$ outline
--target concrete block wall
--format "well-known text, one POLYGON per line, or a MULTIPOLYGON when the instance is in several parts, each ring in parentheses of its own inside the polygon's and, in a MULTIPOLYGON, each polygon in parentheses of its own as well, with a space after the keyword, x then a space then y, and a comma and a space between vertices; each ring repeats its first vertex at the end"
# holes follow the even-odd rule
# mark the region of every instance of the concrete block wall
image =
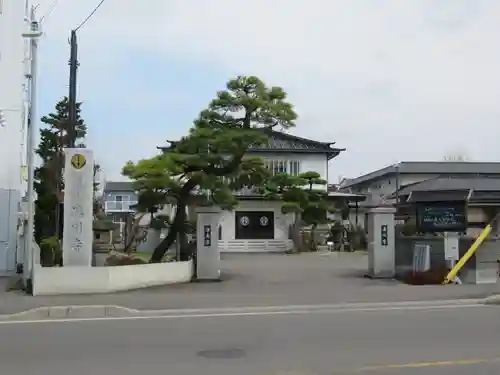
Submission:
POLYGON ((396 236, 395 245, 395 250, 396 276, 401 277, 412 270, 413 262, 413 250, 416 243, 428 244, 431 248, 430 253, 430 261, 431 267, 439 267, 445 265, 444 256, 444 240, 441 238, 432 236, 396 236))
MULTIPOLYGON (((498 267, 497 260, 500 260, 500 238, 492 238, 486 240, 464 266, 458 275, 462 282, 467 284, 486 283, 492 283, 496 282, 498 267)), ((430 253, 431 263, 431 267, 441 267, 446 265, 444 250, 444 240, 442 237, 430 236, 396 236, 395 261, 396 265, 396 276, 399 277, 412 270, 413 256, 413 248, 416 243, 430 244, 431 248, 430 253)), ((462 237, 459 241, 459 256, 463 257, 475 240, 473 237, 462 237)))

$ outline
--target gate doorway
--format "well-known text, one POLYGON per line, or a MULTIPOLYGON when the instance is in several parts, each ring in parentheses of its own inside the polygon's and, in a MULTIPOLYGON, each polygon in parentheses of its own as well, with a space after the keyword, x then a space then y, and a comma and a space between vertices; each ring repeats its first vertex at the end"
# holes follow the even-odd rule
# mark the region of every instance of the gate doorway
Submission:
POLYGON ((275 234, 274 231, 274 211, 235 211, 235 239, 240 240, 265 239, 274 239, 275 234))

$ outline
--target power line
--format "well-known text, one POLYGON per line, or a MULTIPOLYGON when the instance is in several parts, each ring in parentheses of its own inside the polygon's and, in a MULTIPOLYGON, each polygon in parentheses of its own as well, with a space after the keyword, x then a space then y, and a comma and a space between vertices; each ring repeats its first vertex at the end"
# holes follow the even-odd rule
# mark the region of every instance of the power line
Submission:
MULTIPOLYGON (((78 60, 78 56, 77 31, 83 27, 96 13, 100 8, 104 4, 105 0, 101 0, 95 8, 88 15, 75 29, 71 30, 70 45, 70 64, 68 105, 69 127, 67 130, 68 140, 66 145, 71 148, 75 148, 75 141, 77 137, 77 110, 77 70, 79 65, 78 60)), ((56 207, 55 217, 56 225, 56 236, 59 238, 63 230, 62 225, 64 222, 64 211, 63 213, 61 202, 58 200, 56 207)), ((60 183, 63 171, 62 158, 59 158, 58 165, 59 177, 57 181, 57 192, 61 192, 61 185, 60 183)), ((59 135, 59 151, 61 151, 63 146, 63 132, 61 128, 59 135)))
POLYGON ((53 1, 50 5, 47 10, 44 14, 40 19, 40 23, 41 22, 51 14, 57 6, 59 4, 59 0, 53 0, 53 1))
POLYGON ((103 4, 104 4, 105 0, 101 0, 100 2, 88 16, 76 27, 74 31, 77 31, 85 25, 96 13, 103 4))

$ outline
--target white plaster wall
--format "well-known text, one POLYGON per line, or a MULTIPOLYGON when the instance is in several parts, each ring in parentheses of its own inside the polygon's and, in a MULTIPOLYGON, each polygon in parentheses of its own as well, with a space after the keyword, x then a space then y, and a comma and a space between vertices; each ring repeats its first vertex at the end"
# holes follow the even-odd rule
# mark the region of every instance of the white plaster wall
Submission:
POLYGON ((22 36, 25 25, 24 16, 26 3, 22 0, 4 0, 0 16, 0 109, 5 114, 6 126, 0 128, 0 189, 14 189, 19 190, 21 182, 20 168, 21 164, 21 133, 23 125, 23 115, 24 53, 24 40, 22 36))
MULTIPOLYGON (((287 161, 296 160, 300 161, 300 172, 302 173, 312 171, 316 172, 320 174, 321 178, 328 181, 328 161, 326 155, 320 154, 291 153, 290 154, 280 153, 270 153, 272 152, 259 153, 254 152, 248 154, 252 156, 257 156, 262 158, 266 160, 283 160, 287 161)), ((318 185, 313 188, 322 188, 326 189, 326 185, 324 186, 318 185)))
POLYGON ((6 123, 5 127, 0 127, 0 275, 8 275, 15 270, 17 242, 17 227, 18 213, 21 196, 21 172, 23 113, 24 54, 24 42, 22 35, 25 25, 24 21, 25 1, 21 0, 3 0, 0 12, 0 107, 6 123))
POLYGON ((137 289, 155 286, 190 282, 193 274, 193 264, 191 260, 186 262, 178 262, 110 267, 92 267, 78 266, 56 267, 45 267, 35 266, 34 272, 33 291, 34 295, 84 294, 107 293, 137 289))
POLYGON ((221 216, 220 223, 222 227, 222 241, 231 241, 235 240, 235 211, 274 211, 275 240, 279 240, 288 241, 288 231, 289 225, 293 224, 294 219, 293 214, 284 214, 281 212, 282 202, 274 201, 252 201, 241 201, 234 211, 222 211, 221 216))
POLYGON ((0 189, 0 276, 10 275, 14 272, 16 263, 16 253, 18 241, 18 234, 17 230, 18 218, 18 207, 20 199, 20 194, 19 190, 7 189, 0 189))

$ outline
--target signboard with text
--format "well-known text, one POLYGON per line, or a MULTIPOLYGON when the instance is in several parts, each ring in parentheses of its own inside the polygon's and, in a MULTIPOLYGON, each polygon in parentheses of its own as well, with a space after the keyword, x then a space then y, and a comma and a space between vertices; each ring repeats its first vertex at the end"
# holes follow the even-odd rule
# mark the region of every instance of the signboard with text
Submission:
POLYGON ((64 191, 64 218, 63 241, 63 266, 91 266, 92 262, 92 251, 93 233, 92 229, 93 219, 93 169, 94 161, 92 151, 88 149, 76 148, 65 148, 64 191))
POLYGON ((204 246, 206 247, 210 247, 212 243, 212 234, 211 225, 204 225, 204 246))
POLYGON ((388 246, 388 226, 386 225, 381 225, 381 245, 384 246, 388 246))
POLYGON ((466 206, 465 202, 433 202, 429 203, 421 203, 417 205, 417 225, 420 232, 434 233, 435 232, 464 232, 467 228, 467 219, 466 206))

